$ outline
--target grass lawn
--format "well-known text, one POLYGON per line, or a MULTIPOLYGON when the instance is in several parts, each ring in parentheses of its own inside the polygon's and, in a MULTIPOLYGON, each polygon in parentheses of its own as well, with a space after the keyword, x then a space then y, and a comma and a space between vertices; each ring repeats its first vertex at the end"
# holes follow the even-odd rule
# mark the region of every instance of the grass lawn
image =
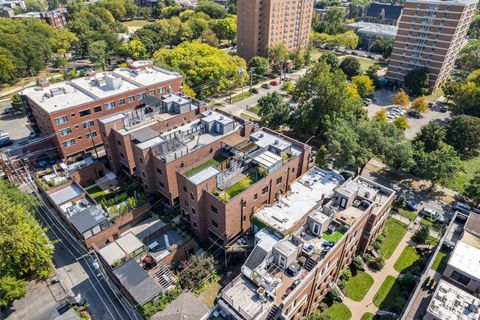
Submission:
POLYGON ((355 276, 351 278, 347 281, 345 286, 346 292, 347 297, 355 301, 360 301, 363 299, 374 282, 373 278, 366 272, 358 272, 355 276))
POLYGON ((374 314, 367 312, 368 313, 364 313, 361 318, 360 320, 373 320, 375 316, 374 314))
POLYGON ((426 243, 431 245, 432 246, 436 246, 438 243, 439 241, 440 240, 434 237, 429 235, 427 238, 426 243))
POLYGON ((327 308, 322 314, 323 315, 328 316, 332 319, 339 320, 347 320, 351 319, 352 315, 351 311, 348 308, 345 304, 341 303, 334 303, 331 307, 327 308))
POLYGON ((217 282, 211 282, 213 283, 209 283, 207 287, 202 291, 198 297, 199 300, 206 306, 211 309, 214 305, 215 300, 217 295, 220 291, 221 289, 221 285, 217 282))
POLYGON ((245 119, 250 121, 255 122, 259 120, 258 118, 254 117, 251 116, 245 113, 241 113, 240 116, 245 119))
POLYGON ((443 182, 442 185, 456 191, 463 193, 465 185, 469 182, 471 178, 473 178, 476 171, 480 170, 480 156, 471 159, 462 161, 463 170, 461 172, 457 172, 453 179, 450 179, 443 182))
POLYGON ((425 218, 422 218, 420 221, 420 222, 422 225, 426 225, 432 228, 433 229, 437 230, 441 230, 443 226, 443 224, 439 222, 436 222, 429 217, 425 218))
POLYGON ((415 220, 417 216, 416 212, 411 211, 406 209, 401 209, 397 212, 401 215, 411 220, 415 220))
POLYGON ((230 199, 234 197, 245 190, 256 182, 261 179, 260 175, 256 173, 253 173, 243 178, 239 181, 224 191, 229 195, 230 199))
POLYGON ((347 231, 342 230, 338 230, 331 234, 324 234, 322 235, 322 239, 323 239, 330 242, 336 242, 341 239, 341 238, 344 234, 347 231))
POLYGON ((427 100, 432 102, 437 100, 438 99, 442 96, 443 96, 443 92, 442 88, 438 88, 438 89, 434 91, 431 95, 426 96, 427 100))
POLYGON ((248 107, 248 111, 254 113, 258 115, 260 109, 258 105, 254 105, 256 106, 253 106, 249 108, 248 107))
POLYGON ((445 269, 449 258, 451 253, 451 251, 447 249, 441 248, 436 257, 432 265, 432 269, 440 273, 442 273, 445 269))
POLYGON ((399 243, 404 236, 407 229, 407 225, 393 218, 388 218, 384 230, 385 238, 381 244, 381 248, 380 250, 382 254, 385 259, 389 259, 397 247, 399 243))
POLYGON ((94 186, 86 190, 95 201, 100 202, 106 195, 106 191, 97 185, 94 185, 94 186))
POLYGON ((394 265, 394 269, 400 273, 407 269, 416 263, 420 258, 415 248, 408 246, 406 247, 405 247, 403 251, 397 260, 394 265))
MULTIPOLYGON (((245 99, 252 96, 253 94, 248 91, 246 91, 246 92, 238 94, 232 97, 231 104, 236 103, 245 99)), ((228 102, 231 102, 229 101, 231 100, 227 99, 228 102)))
POLYGON ((195 174, 211 166, 216 166, 227 159, 225 156, 221 155, 215 157, 188 171, 184 174, 187 177, 193 176, 195 174))
POLYGON ((146 24, 150 23, 152 23, 146 20, 132 20, 130 21, 126 21, 121 23, 126 27, 129 28, 129 27, 134 28, 141 28, 145 26, 146 24))
POLYGON ((385 279, 381 286, 373 298, 373 302, 375 306, 384 308, 385 306, 390 305, 394 302, 396 297, 400 296, 400 288, 397 282, 395 277, 388 275, 385 279))

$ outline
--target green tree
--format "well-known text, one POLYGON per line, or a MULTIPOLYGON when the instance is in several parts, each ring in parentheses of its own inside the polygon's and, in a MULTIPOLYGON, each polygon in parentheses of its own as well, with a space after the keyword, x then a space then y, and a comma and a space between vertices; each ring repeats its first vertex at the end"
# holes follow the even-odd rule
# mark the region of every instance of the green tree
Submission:
POLYGON ((336 47, 343 47, 347 49, 354 49, 358 46, 359 38, 354 32, 350 30, 343 33, 337 34, 332 37, 330 41, 330 45, 336 47))
POLYGON ((10 306, 13 301, 21 298, 25 296, 27 291, 26 290, 26 285, 24 280, 15 278, 15 277, 7 275, 2 275, 0 278, 0 309, 5 309, 10 306))
POLYGON ((480 69, 480 40, 470 40, 468 43, 461 51, 457 62, 461 69, 462 69, 467 73, 480 69))
POLYGON ((414 150, 411 143, 408 141, 400 141, 397 143, 393 142, 389 144, 387 150, 384 154, 382 159, 385 163, 392 168, 397 172, 409 172, 411 168, 415 166, 414 154, 414 150))
POLYGON ((358 76, 354 76, 351 81, 354 86, 355 86, 359 94, 362 98, 373 97, 374 87, 373 81, 369 77, 364 75, 360 75, 358 76))
POLYGON ((347 32, 347 26, 345 22, 345 12, 338 8, 329 8, 325 13, 322 19, 317 28, 316 32, 329 34, 330 35, 335 35, 341 33, 347 32))
POLYGON ((461 161, 456 151, 450 145, 446 145, 441 148, 428 152, 424 151, 422 143, 415 143, 415 153, 414 157, 417 165, 414 168, 416 173, 421 176, 432 181, 431 187, 434 188, 436 183, 438 183, 454 176, 461 168, 461 161))
POLYGON ((185 22, 188 27, 190 30, 190 40, 194 40, 200 38, 203 32, 207 29, 209 24, 208 24, 207 20, 195 16, 194 18, 189 19, 185 22))
POLYGON ((267 59, 263 57, 258 56, 254 56, 248 63, 248 70, 252 70, 254 74, 258 75, 265 76, 268 74, 269 70, 269 63, 267 59))
POLYGON ((350 79, 355 76, 359 75, 361 72, 361 67, 360 63, 357 58, 351 57, 345 57, 340 64, 340 69, 346 74, 348 79, 350 79))
POLYGON ((132 58, 134 60, 143 59, 147 57, 148 57, 147 51, 145 47, 141 41, 135 39, 131 39, 128 43, 124 43, 121 48, 121 50, 124 56, 132 58))
POLYGON ((425 96, 422 96, 418 97, 412 102, 411 109, 419 113, 420 114, 422 114, 428 111, 428 102, 425 96))
POLYGON ((453 99, 456 95, 459 89, 460 89, 461 83, 460 81, 452 79, 448 79, 443 85, 442 88, 444 95, 445 99, 446 97, 447 102, 453 99))
POLYGON ((385 108, 383 108, 376 112, 372 119, 374 121, 385 123, 389 122, 388 121, 388 116, 387 112, 385 108))
POLYGON ((289 94, 292 94, 294 90, 294 87, 291 81, 287 81, 283 82, 281 89, 289 94))
POLYGON ((167 43, 171 48, 181 43, 183 38, 189 34, 188 25, 184 23, 177 17, 173 17, 169 19, 161 19, 154 22, 158 25, 159 31, 165 43, 167 43))
POLYGON ((222 6, 218 4, 211 1, 203 1, 199 3, 199 4, 195 9, 196 12, 202 12, 208 15, 210 18, 215 19, 221 19, 225 18, 227 14, 226 9, 222 6))
POLYGON ((248 78, 248 74, 246 70, 246 64, 244 60, 236 56, 232 56, 225 52, 210 46, 207 44, 195 41, 191 42, 184 42, 178 46, 172 49, 160 49, 153 56, 155 64, 178 70, 184 74, 186 83, 194 89, 196 93, 203 97, 229 89, 234 85, 240 85, 248 78))
POLYGON ((9 52, 2 52, 1 47, 0 49, 0 84, 9 84, 13 83, 18 79, 16 67, 15 66, 13 57, 11 57, 9 52))
POLYGON ((480 117, 480 86, 475 83, 471 81, 467 81, 460 85, 452 99, 454 103, 454 105, 452 109, 453 113, 458 115, 463 114, 475 116, 480 117))
POLYGON ((413 241, 418 244, 425 244, 428 238, 429 234, 429 226, 427 225, 421 225, 420 227, 415 233, 412 238, 413 241))
POLYGON ((464 195, 468 198, 477 206, 480 204, 480 172, 477 171, 474 176, 465 187, 463 194, 464 195))
POLYGON ((216 35, 218 39, 224 40, 228 40, 230 43, 236 39, 237 27, 236 22, 236 18, 228 17, 223 19, 213 19, 208 22, 209 27, 216 35))
POLYGON ((306 74, 297 81, 293 95, 299 106, 293 117, 293 125, 297 131, 310 135, 314 135, 320 138, 325 138, 326 126, 328 119, 338 117, 354 118, 364 116, 363 104, 355 90, 352 91, 347 84, 345 75, 339 70, 331 72, 329 65, 323 62, 320 62, 313 65, 307 70, 306 74))
POLYGON ((322 145, 317 151, 315 159, 315 163, 318 167, 323 168, 327 168, 328 164, 328 150, 325 145, 322 145))
POLYGON ((444 144, 445 137, 446 131, 445 133, 445 128, 441 126, 438 122, 431 122, 430 124, 424 125, 418 133, 413 142, 421 142, 425 152, 431 152, 438 149, 442 148, 444 144))
POLYGON ((457 116, 454 116, 447 126, 446 135, 446 142, 450 145, 464 158, 469 158, 477 155, 480 147, 480 118, 466 115, 461 115, 457 116))
POLYGON ((164 7, 161 11, 161 17, 164 19, 169 19, 173 17, 178 17, 183 10, 180 6, 166 6, 168 7, 164 7))
POLYGON ((279 71, 283 70, 283 67, 288 57, 288 51, 287 47, 284 43, 280 42, 281 43, 276 43, 272 45, 272 46, 268 48, 268 58, 272 69, 277 68, 279 68, 279 71))
POLYGON ((91 43, 88 47, 88 55, 91 61, 102 67, 102 70, 106 71, 105 70, 105 66, 106 68, 108 54, 107 49, 107 45, 105 41, 101 40, 100 41, 96 41, 91 43))
POLYGON ((424 95, 428 93, 429 89, 429 77, 430 71, 426 68, 417 68, 410 71, 405 77, 405 86, 415 95, 424 95))
POLYGON ((51 40, 52 48, 56 53, 61 55, 65 57, 72 47, 76 45, 78 41, 78 37, 73 33, 69 31, 65 28, 60 28, 55 30, 55 35, 51 40))
POLYGON ((283 97, 277 92, 272 92, 274 93, 269 93, 258 100, 258 104, 259 110, 258 114, 262 117, 262 122, 267 124, 274 129, 287 122, 290 111, 290 107, 288 103, 284 101, 283 97))
POLYGON ((201 34, 200 38, 202 43, 208 44, 209 45, 213 47, 218 47, 219 45, 219 40, 215 34, 211 29, 205 29, 201 34))
POLYGON ((181 266, 181 270, 178 276, 179 284, 182 289, 187 290, 191 290, 198 289, 203 283, 207 279, 213 274, 215 273, 215 267, 213 257, 209 256, 193 256, 187 261, 182 262, 181 266))
POLYGON ((328 64, 333 71, 337 70, 339 67, 340 63, 338 58, 334 53, 330 52, 325 52, 327 53, 322 53, 321 57, 319 58, 319 62, 323 62, 322 61, 328 64))
POLYGON ((409 105, 410 101, 408 96, 403 89, 400 89, 394 96, 392 99, 392 104, 397 105, 399 105, 405 108, 406 107, 409 105))
POLYGON ((295 49, 289 53, 289 58, 293 63, 295 69, 301 69, 305 64, 305 56, 303 50, 300 49, 300 48, 296 48, 298 49, 295 49))

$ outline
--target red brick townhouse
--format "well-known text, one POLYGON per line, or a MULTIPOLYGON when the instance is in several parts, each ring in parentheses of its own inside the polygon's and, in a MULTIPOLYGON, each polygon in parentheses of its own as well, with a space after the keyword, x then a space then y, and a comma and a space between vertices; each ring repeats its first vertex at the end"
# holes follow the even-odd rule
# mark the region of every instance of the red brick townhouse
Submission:
POLYGON ((216 309, 221 315, 231 315, 224 318, 242 320, 279 319, 300 320, 314 312, 323 298, 352 260, 356 253, 363 253, 381 231, 386 221, 389 208, 394 198, 394 191, 361 177, 343 182, 343 178, 335 172, 323 170, 315 167, 291 185, 291 191, 284 197, 280 197, 275 205, 266 207, 254 214, 253 219, 256 245, 242 267, 242 273, 222 290, 216 309))
MULTIPOLYGON (((147 98, 164 96, 170 92, 179 92, 182 88, 182 76, 177 73, 164 70, 153 66, 151 61, 128 61, 128 67, 115 69, 111 72, 91 72, 88 76, 53 84, 43 81, 41 86, 24 89, 21 93, 26 109, 29 113, 31 122, 36 126, 42 136, 52 136, 54 143, 59 149, 59 157, 70 158, 89 152, 103 144, 98 128, 97 119, 121 112, 130 111, 144 105, 147 98)), ((46 143, 45 148, 53 147, 46 143)))

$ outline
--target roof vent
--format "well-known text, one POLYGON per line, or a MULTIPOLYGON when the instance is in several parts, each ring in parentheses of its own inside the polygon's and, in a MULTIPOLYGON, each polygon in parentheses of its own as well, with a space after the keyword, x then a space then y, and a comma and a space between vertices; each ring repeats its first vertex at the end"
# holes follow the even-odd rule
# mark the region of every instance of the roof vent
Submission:
POLYGON ((277 138, 274 142, 275 145, 278 145, 279 144, 279 140, 277 138))

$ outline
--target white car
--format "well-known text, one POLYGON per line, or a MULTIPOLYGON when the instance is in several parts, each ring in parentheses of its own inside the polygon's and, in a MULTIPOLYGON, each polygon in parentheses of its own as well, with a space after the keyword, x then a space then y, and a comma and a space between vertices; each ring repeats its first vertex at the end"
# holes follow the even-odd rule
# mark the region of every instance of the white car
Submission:
POLYGON ((423 208, 420 213, 420 215, 426 217, 430 217, 433 221, 437 221, 443 223, 447 223, 448 221, 448 219, 442 214, 430 208, 423 208))

